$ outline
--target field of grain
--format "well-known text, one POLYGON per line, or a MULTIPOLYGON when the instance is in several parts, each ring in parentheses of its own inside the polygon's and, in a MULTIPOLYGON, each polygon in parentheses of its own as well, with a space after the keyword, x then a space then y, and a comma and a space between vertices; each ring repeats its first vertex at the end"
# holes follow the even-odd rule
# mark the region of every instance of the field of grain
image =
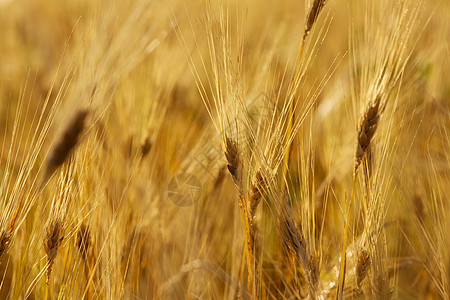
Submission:
POLYGON ((0 0, 0 299, 450 299, 450 83, 450 1, 444 0, 266 0, 134 1, 99 0, 0 0))

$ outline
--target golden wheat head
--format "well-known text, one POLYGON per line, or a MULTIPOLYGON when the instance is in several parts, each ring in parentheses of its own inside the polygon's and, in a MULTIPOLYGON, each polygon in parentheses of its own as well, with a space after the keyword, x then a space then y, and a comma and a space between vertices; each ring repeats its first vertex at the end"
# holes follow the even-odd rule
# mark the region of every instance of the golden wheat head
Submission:
POLYGON ((241 182, 240 165, 241 161, 240 163, 238 144, 235 140, 232 139, 227 136, 226 139, 226 145, 225 156, 227 160, 228 164, 227 165, 228 170, 232 176, 234 183, 238 186, 240 186, 241 182))

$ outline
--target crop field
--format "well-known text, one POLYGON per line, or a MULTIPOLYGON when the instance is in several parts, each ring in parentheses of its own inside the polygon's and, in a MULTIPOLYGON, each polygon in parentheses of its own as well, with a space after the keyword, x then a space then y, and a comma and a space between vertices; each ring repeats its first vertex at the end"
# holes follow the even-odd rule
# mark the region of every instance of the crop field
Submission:
POLYGON ((244 0, 155 1, 147 0, 0 0, 0 299, 428 299, 450 299, 450 0, 244 0))

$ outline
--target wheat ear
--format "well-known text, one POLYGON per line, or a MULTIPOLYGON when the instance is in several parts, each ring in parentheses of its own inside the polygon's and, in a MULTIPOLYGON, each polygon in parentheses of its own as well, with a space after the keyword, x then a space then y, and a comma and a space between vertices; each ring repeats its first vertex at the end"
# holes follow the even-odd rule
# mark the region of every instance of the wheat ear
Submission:
POLYGON ((228 164, 227 165, 228 170, 232 176, 232 178, 235 184, 240 188, 242 184, 241 179, 241 167, 240 165, 241 163, 239 155, 238 143, 234 140, 226 136, 226 145, 225 156, 227 160, 228 164))
POLYGON ((231 138, 225 135, 225 156, 227 160, 227 167, 238 190, 239 194, 239 205, 241 208, 241 214, 242 222, 246 235, 247 245, 246 249, 247 257, 247 264, 249 272, 248 277, 248 286, 249 292, 256 296, 256 281, 254 264, 253 245, 253 239, 252 235, 251 222, 249 217, 249 213, 243 192, 242 181, 242 163, 240 157, 238 143, 231 138))
POLYGON ((46 283, 49 283, 53 265, 58 252, 59 246, 61 245, 63 238, 63 230, 61 221, 58 218, 50 223, 50 225, 46 228, 46 232, 43 243, 44 245, 44 249, 47 255, 48 264, 47 273, 46 283))
POLYGON ((356 269, 357 284, 358 288, 360 288, 363 280, 364 280, 370 267, 371 263, 369 251, 368 252, 366 249, 362 249, 364 250, 358 251, 358 259, 356 269))
POLYGON ((62 136, 59 142, 51 153, 50 157, 47 162, 46 178, 50 177, 70 156, 72 152, 76 146, 79 142, 80 137, 85 127, 85 122, 89 112, 88 110, 80 110, 75 116, 71 123, 67 127, 62 136))
POLYGON ((307 39, 306 38, 317 19, 321 11, 325 4, 326 0, 314 0, 308 12, 307 18, 306 18, 304 34, 303 39, 307 39))
POLYGON ((291 251, 293 252, 300 263, 306 275, 309 292, 311 299, 316 299, 318 281, 319 279, 319 269, 317 263, 317 261, 313 255, 308 253, 307 246, 303 235, 297 227, 292 217, 289 213, 284 210, 283 209, 280 218, 280 228, 281 234, 284 241, 291 251))
POLYGON ((354 173, 356 174, 358 168, 362 161, 370 146, 371 141, 377 129, 381 111, 380 106, 381 98, 379 95, 373 102, 369 104, 360 123, 358 133, 356 149, 355 154, 355 158, 354 173))
POLYGON ((264 180, 261 171, 258 171, 255 176, 255 180, 251 188, 251 191, 249 199, 250 205, 250 220, 252 224, 255 217, 257 208, 258 207, 262 197, 262 192, 264 189, 264 180))

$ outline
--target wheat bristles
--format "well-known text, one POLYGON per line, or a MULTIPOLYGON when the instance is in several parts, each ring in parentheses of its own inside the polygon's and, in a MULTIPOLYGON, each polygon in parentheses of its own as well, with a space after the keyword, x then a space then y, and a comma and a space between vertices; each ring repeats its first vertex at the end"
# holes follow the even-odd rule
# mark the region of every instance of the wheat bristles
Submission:
POLYGON ((87 252, 88 252, 91 241, 90 240, 90 230, 89 226, 85 226, 83 223, 77 233, 77 240, 76 245, 80 254, 84 261, 87 257, 87 252))

